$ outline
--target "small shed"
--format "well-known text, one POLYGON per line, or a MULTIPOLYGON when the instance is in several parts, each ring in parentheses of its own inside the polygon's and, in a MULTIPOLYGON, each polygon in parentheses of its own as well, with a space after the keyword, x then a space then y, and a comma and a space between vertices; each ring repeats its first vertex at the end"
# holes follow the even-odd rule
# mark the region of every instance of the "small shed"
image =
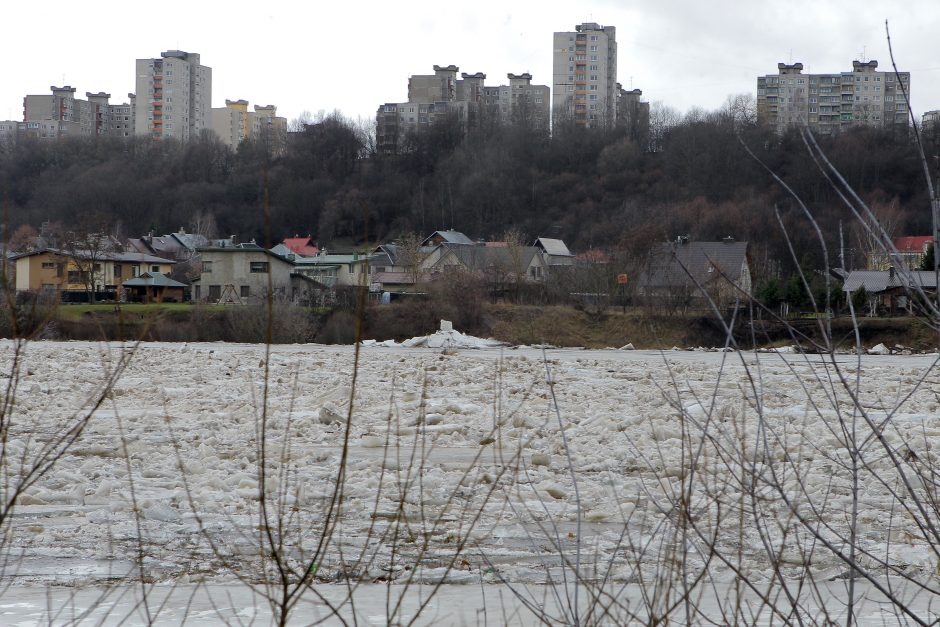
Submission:
POLYGON ((910 311, 912 295, 921 292, 928 296, 936 293, 937 285, 936 275, 929 271, 914 271, 898 270, 892 267, 885 271, 867 270, 856 270, 849 273, 844 282, 843 289, 847 297, 851 297, 855 292, 863 288, 869 297, 869 307, 874 310, 881 309, 889 313, 910 311))
POLYGON ((159 272, 145 272, 139 276, 123 282, 123 286, 129 300, 140 302, 182 302, 184 298, 185 284, 175 280, 159 272))

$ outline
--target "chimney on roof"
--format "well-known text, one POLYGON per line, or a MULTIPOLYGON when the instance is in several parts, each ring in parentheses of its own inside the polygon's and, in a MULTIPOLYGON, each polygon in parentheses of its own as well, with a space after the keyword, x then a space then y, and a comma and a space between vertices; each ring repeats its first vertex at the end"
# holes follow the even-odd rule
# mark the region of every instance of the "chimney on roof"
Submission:
POLYGON ((895 270, 894 266, 889 266, 888 270, 889 274, 889 279, 894 279, 895 275, 895 270))

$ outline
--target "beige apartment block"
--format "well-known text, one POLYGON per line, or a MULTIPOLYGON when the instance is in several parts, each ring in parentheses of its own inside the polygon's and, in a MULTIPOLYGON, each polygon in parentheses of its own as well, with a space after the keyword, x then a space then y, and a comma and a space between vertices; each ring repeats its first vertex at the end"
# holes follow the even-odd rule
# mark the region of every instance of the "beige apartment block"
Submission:
POLYGON ((200 54, 176 50, 161 52, 161 58, 136 60, 136 92, 135 133, 158 139, 171 138, 184 141, 197 137, 203 130, 211 129, 211 94, 212 68, 200 64, 200 54))
POLYGON ((403 103, 385 103, 378 108, 376 115, 376 148, 380 154, 395 154, 402 148, 401 143, 408 133, 427 126, 444 116, 451 117, 465 129, 476 125, 487 115, 495 116, 507 123, 512 120, 525 120, 548 127, 551 89, 545 85, 533 85, 531 73, 507 74, 509 85, 485 86, 486 73, 461 73, 458 80, 459 67, 455 65, 441 66, 435 64, 433 75, 414 75, 409 78, 408 90, 409 100, 403 103))
POLYGON ((233 100, 225 99, 225 107, 211 109, 211 126, 213 130, 225 144, 234 149, 249 136, 248 111, 249 104, 247 100, 233 100))
POLYGON ((778 63, 778 74, 757 77, 757 111, 758 121, 771 127, 780 135, 793 126, 807 126, 814 134, 831 135, 847 128, 863 125, 907 130, 909 126, 908 103, 910 95, 910 74, 906 72, 879 72, 877 60, 857 61, 852 62, 852 70, 837 73, 815 74, 803 74, 803 63, 778 63))
POLYGON ((131 105, 126 103, 119 105, 110 104, 111 95, 104 92, 86 92, 87 101, 75 97, 76 88, 69 86, 60 87, 50 86, 51 94, 35 95, 27 95, 24 99, 24 121, 17 126, 16 134, 42 139, 52 139, 71 136, 120 136, 125 137, 129 135, 131 105))
POLYGON ((556 124, 570 119, 582 127, 613 127, 617 118, 617 56, 616 27, 587 22, 577 26, 574 31, 555 32, 553 36, 553 78, 552 91, 554 98, 552 108, 553 120, 556 124))
POLYGON ((211 112, 212 128, 225 144, 235 150, 243 140, 254 139, 265 142, 276 154, 282 150, 286 141, 287 125, 286 118, 277 116, 277 108, 273 105, 255 105, 250 112, 248 100, 226 100, 226 106, 222 108, 213 108, 211 112))

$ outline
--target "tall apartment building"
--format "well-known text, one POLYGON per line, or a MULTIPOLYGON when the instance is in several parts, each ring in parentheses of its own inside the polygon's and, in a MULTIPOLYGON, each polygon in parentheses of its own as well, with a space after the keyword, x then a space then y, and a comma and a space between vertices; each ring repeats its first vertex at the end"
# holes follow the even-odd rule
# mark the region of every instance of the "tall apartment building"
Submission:
POLYGON ((224 143, 234 149, 244 140, 248 138, 249 133, 248 114, 249 101, 245 100, 233 100, 225 99, 225 108, 211 108, 211 127, 224 143))
POLYGON ((550 88, 546 85, 533 85, 531 73, 514 74, 510 72, 507 76, 510 84, 484 88, 484 102, 489 107, 495 108, 499 115, 500 119, 515 122, 530 122, 536 125, 547 129, 549 124, 550 104, 550 88))
POLYGON ((135 131, 137 135, 146 135, 156 139, 173 138, 183 141, 196 137, 202 130, 211 128, 211 68, 200 64, 200 54, 174 50, 161 52, 161 58, 136 60, 136 86, 137 102, 135 120, 135 131))
POLYGON ((53 139, 70 136, 107 136, 128 137, 132 132, 132 123, 133 95, 129 94, 132 103, 110 104, 111 95, 104 92, 86 92, 87 101, 75 97, 76 88, 69 86, 60 87, 50 86, 51 94, 31 95, 24 96, 23 122, 18 124, 14 135, 32 137, 40 139, 53 139))
POLYGON ((649 103, 642 100, 642 91, 638 89, 626 90, 618 82, 617 111, 616 124, 625 128, 628 136, 642 146, 646 146, 649 139, 649 129, 650 107, 649 103))
POLYGON ((872 60, 867 62, 853 61, 852 71, 822 74, 803 74, 803 63, 786 64, 778 63, 778 74, 757 77, 757 121, 768 125, 781 134, 790 126, 806 126, 816 134, 833 134, 850 127, 865 125, 878 127, 908 129, 909 123, 906 95, 910 98, 910 73, 877 72, 878 61, 872 60))
POLYGON ((286 140, 287 122, 286 118, 277 116, 276 105, 255 105, 253 111, 249 111, 249 104, 247 100, 227 100, 225 108, 211 108, 211 126, 221 140, 234 150, 244 140, 253 138, 266 141, 275 153, 280 152, 286 140))
POLYGON ((933 110, 922 113, 921 130, 924 132, 934 132, 940 129, 940 110, 933 110))
POLYGON ((616 123, 618 90, 617 85, 617 57, 616 28, 612 26, 605 27, 595 23, 583 23, 575 27, 575 31, 555 32, 553 38, 553 77, 552 92, 554 96, 552 113, 555 124, 568 119, 584 127, 612 126, 616 123))
POLYGON ((476 125, 484 115, 492 115, 504 120, 524 119, 547 128, 550 109, 550 87, 543 85, 532 85, 532 74, 508 74, 509 85, 485 86, 486 73, 478 72, 473 74, 463 73, 457 78, 459 68, 455 65, 442 66, 434 65, 434 75, 411 75, 408 86, 408 103, 385 103, 379 107, 376 116, 376 139, 377 151, 383 154, 396 154, 400 149, 402 140, 408 132, 427 126, 443 116, 452 116, 465 128, 476 125))

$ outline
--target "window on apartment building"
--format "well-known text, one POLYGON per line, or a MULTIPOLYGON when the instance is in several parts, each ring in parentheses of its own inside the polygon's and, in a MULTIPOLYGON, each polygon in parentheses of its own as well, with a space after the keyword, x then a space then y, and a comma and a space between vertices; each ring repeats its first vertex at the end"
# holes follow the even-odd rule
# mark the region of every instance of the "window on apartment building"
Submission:
POLYGON ((250 296, 250 286, 244 285, 240 287, 240 297, 244 299, 248 299, 250 296))
POLYGON ((211 301, 216 301, 220 299, 221 295, 221 285, 210 285, 208 291, 208 299, 211 301))
POLYGON ((249 265, 249 269, 250 273, 269 273, 269 262, 252 261, 249 265))

